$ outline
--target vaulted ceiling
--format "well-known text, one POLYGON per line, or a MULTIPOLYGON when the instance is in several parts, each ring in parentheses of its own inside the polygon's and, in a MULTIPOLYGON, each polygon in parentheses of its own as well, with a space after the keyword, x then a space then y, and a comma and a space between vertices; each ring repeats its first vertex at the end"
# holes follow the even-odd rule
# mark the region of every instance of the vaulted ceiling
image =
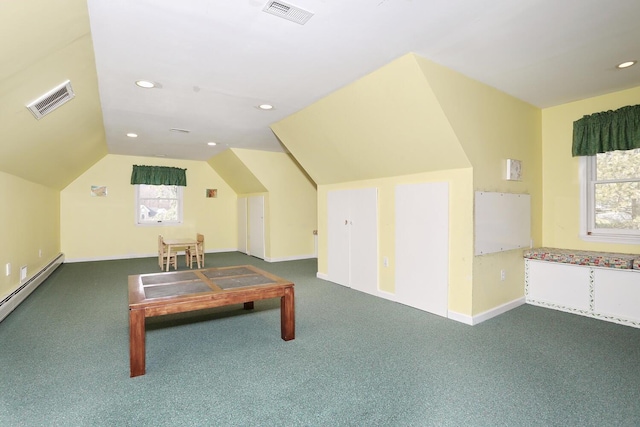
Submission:
POLYGON ((0 3, 0 102, 0 170, 60 189, 107 153, 207 160, 230 147, 278 151, 286 150, 268 127, 405 54, 412 52, 542 108, 640 85, 640 65, 619 71, 614 66, 622 61, 639 59, 640 2, 629 0, 588 0, 560 2, 553 0, 441 0, 423 1, 391 0, 332 2, 321 0, 299 0, 276 3, 277 14, 264 13, 267 0, 224 1, 220 0, 5 0, 0 3), (45 117, 37 121, 24 105, 66 80, 70 80, 77 97, 45 117), (297 7, 313 15, 302 25, 275 15, 292 13, 297 7), (136 80, 148 80, 157 84, 152 90, 135 86, 136 80), (275 106, 270 111, 256 108, 263 103, 275 106), (136 133, 138 138, 128 138, 126 133, 136 133))

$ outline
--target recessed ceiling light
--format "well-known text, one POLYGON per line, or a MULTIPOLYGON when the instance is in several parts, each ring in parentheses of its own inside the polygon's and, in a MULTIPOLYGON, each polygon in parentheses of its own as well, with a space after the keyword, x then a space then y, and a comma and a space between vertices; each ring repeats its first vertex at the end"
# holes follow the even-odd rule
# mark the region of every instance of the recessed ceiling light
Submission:
POLYGON ((143 88, 153 88, 157 85, 155 83, 148 81, 144 80, 140 80, 135 82, 136 85, 143 88))
POLYGON ((274 108, 272 105, 268 104, 262 104, 257 107, 263 110, 270 110, 274 108))
POLYGON ((127 133, 126 136, 132 138, 137 138, 138 136, 137 134, 133 133, 127 133))
POLYGON ((218 144, 215 142, 208 142, 207 145, 211 146, 215 146, 218 144))
POLYGON ((637 62, 637 60, 633 60, 631 61, 627 61, 617 65, 617 68, 622 69, 630 67, 636 64, 637 62))

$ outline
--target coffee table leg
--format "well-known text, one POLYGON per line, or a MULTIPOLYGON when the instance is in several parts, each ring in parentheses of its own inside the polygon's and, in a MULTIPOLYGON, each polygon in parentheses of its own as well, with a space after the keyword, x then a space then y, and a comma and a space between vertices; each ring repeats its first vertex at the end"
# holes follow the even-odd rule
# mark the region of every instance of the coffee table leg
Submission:
POLYGON ((145 321, 144 310, 141 309, 137 310, 130 309, 129 313, 130 339, 130 377, 133 377, 145 374, 145 321))
POLYGON ((295 321, 294 298, 294 292, 293 287, 289 287, 284 290, 284 296, 281 297, 281 336, 283 340, 287 341, 295 339, 295 321))

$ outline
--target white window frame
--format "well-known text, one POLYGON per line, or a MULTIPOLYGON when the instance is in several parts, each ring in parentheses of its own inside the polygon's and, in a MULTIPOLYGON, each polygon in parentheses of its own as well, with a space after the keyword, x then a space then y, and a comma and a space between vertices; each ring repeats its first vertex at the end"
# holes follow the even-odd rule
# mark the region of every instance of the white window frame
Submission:
POLYGON ((178 215, 178 219, 174 221, 170 220, 153 220, 141 221, 140 218, 140 184, 136 184, 134 193, 135 193, 135 224, 138 226, 156 226, 179 225, 183 224, 183 194, 184 194, 182 186, 177 186, 177 194, 178 206, 177 211, 178 215))
POLYGON ((585 241, 605 243, 624 244, 640 244, 640 231, 636 230, 604 229, 595 229, 595 184, 598 182, 615 182, 618 180, 602 181, 596 181, 596 156, 579 156, 580 195, 580 238, 585 241))

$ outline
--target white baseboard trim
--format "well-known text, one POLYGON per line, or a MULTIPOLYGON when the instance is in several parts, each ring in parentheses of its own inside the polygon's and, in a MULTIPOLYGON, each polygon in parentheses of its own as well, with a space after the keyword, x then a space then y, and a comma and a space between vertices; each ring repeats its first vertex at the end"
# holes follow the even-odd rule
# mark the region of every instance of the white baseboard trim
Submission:
MULTIPOLYGON (((158 253, 150 253, 146 254, 135 254, 117 255, 100 257, 72 258, 65 260, 65 262, 70 263, 98 261, 120 260, 125 259, 144 258, 157 257, 158 253)), ((299 260, 316 258, 315 254, 308 254, 306 255, 302 255, 286 257, 272 258, 265 258, 264 261, 269 262, 277 262, 299 260)), ((238 252, 238 248, 228 248, 224 249, 205 250, 205 254, 233 252, 238 252)), ((179 251, 178 254, 182 255, 185 251, 179 251)))
POLYGON ((402 302, 399 302, 396 296, 396 294, 378 289, 376 294, 377 296, 390 301, 401 303, 402 302))
POLYGON ((28 278, 21 282, 18 287, 0 300, 0 322, 7 316, 23 301, 42 283, 52 274, 55 269, 65 262, 65 258, 63 253, 60 253, 55 257, 50 262, 28 278))
POLYGON ((473 316, 459 313, 449 310, 447 318, 469 325, 476 325, 513 309, 526 303, 525 298, 522 297, 486 311, 473 316))
POLYGON ((289 261, 300 260, 316 258, 318 257, 314 254, 309 254, 307 255, 301 255, 284 257, 272 258, 265 258, 264 260, 268 262, 276 262, 289 261))
POLYGON ((66 263, 91 262, 92 261, 100 261, 119 260, 124 259, 143 258, 156 257, 159 255, 156 253, 154 254, 139 254, 123 255, 119 255, 103 257, 98 257, 76 258, 70 258, 65 260, 66 263))
POLYGON ((223 249, 207 250, 205 248, 205 254, 210 253, 218 253, 235 252, 239 252, 238 249, 239 248, 221 248, 223 249))
POLYGON ((469 325, 473 325, 473 317, 468 315, 459 313, 449 310, 448 309, 447 318, 448 318, 455 321, 469 325))
MULTIPOLYGON (((497 316, 526 303, 525 297, 522 297, 476 315, 472 316, 448 310, 447 314, 447 318, 469 325, 475 325, 497 316)), ((377 293, 372 295, 391 301, 402 304, 402 302, 398 301, 396 295, 390 292, 378 289, 377 293)), ((316 277, 320 279, 330 281, 327 274, 319 272, 317 272, 316 277)))

